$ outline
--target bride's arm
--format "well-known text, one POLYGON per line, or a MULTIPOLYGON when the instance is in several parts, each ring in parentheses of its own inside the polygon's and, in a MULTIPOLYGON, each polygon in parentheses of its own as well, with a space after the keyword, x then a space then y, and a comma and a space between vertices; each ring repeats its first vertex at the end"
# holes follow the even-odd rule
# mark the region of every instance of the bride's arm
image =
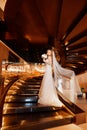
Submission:
POLYGON ((45 63, 50 65, 51 64, 48 58, 46 59, 47 58, 43 58, 43 62, 45 62, 45 63))

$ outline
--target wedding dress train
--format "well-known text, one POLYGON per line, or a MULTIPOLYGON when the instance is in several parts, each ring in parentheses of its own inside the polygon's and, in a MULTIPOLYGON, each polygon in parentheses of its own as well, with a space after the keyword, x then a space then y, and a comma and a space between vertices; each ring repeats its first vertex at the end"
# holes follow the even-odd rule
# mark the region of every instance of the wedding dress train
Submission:
POLYGON ((62 104, 58 98, 57 92, 55 86, 54 85, 54 81, 52 75, 52 69, 51 65, 47 64, 46 66, 46 70, 44 75, 42 81, 39 93, 39 98, 38 103, 47 105, 61 107, 62 105, 62 104))

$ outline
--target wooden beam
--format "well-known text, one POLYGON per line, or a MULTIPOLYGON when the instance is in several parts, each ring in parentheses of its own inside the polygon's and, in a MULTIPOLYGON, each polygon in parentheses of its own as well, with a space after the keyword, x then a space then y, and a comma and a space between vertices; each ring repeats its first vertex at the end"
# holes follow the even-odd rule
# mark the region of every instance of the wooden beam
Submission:
POLYGON ((75 36, 69 40, 67 45, 64 45, 67 47, 80 39, 86 36, 87 36, 87 29, 83 30, 83 31, 79 33, 75 36))
POLYGON ((85 15, 87 12, 87 4, 86 4, 83 9, 79 12, 78 16, 76 17, 68 28, 67 30, 61 39, 61 42, 63 42, 67 37, 70 33, 76 26, 81 20, 85 15))
POLYGON ((68 47, 68 51, 79 49, 85 47, 87 47, 87 41, 83 42, 81 42, 76 44, 72 44, 74 45, 68 47))

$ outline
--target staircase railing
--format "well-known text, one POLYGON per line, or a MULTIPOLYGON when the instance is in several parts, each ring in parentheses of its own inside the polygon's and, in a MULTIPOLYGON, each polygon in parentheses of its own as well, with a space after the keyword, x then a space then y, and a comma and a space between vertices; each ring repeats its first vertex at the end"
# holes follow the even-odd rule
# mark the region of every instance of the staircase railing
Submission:
POLYGON ((3 107, 5 98, 7 93, 9 89, 12 85, 13 84, 15 84, 13 83, 19 79, 19 76, 14 76, 10 82, 5 86, 7 87, 4 87, 4 79, 5 78, 1 77, 0 88, 0 127, 2 127, 2 121, 3 107))

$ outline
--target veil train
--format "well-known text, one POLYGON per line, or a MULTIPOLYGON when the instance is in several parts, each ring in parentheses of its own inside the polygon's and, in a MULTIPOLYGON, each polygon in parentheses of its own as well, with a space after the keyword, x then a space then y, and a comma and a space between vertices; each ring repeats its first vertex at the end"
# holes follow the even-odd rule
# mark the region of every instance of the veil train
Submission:
POLYGON ((64 90, 70 90, 71 91, 73 95, 78 95, 82 94, 78 81, 74 71, 64 68, 60 65, 56 59, 54 51, 52 52, 53 54, 53 65, 54 77, 55 87, 61 91, 62 92, 64 90))

